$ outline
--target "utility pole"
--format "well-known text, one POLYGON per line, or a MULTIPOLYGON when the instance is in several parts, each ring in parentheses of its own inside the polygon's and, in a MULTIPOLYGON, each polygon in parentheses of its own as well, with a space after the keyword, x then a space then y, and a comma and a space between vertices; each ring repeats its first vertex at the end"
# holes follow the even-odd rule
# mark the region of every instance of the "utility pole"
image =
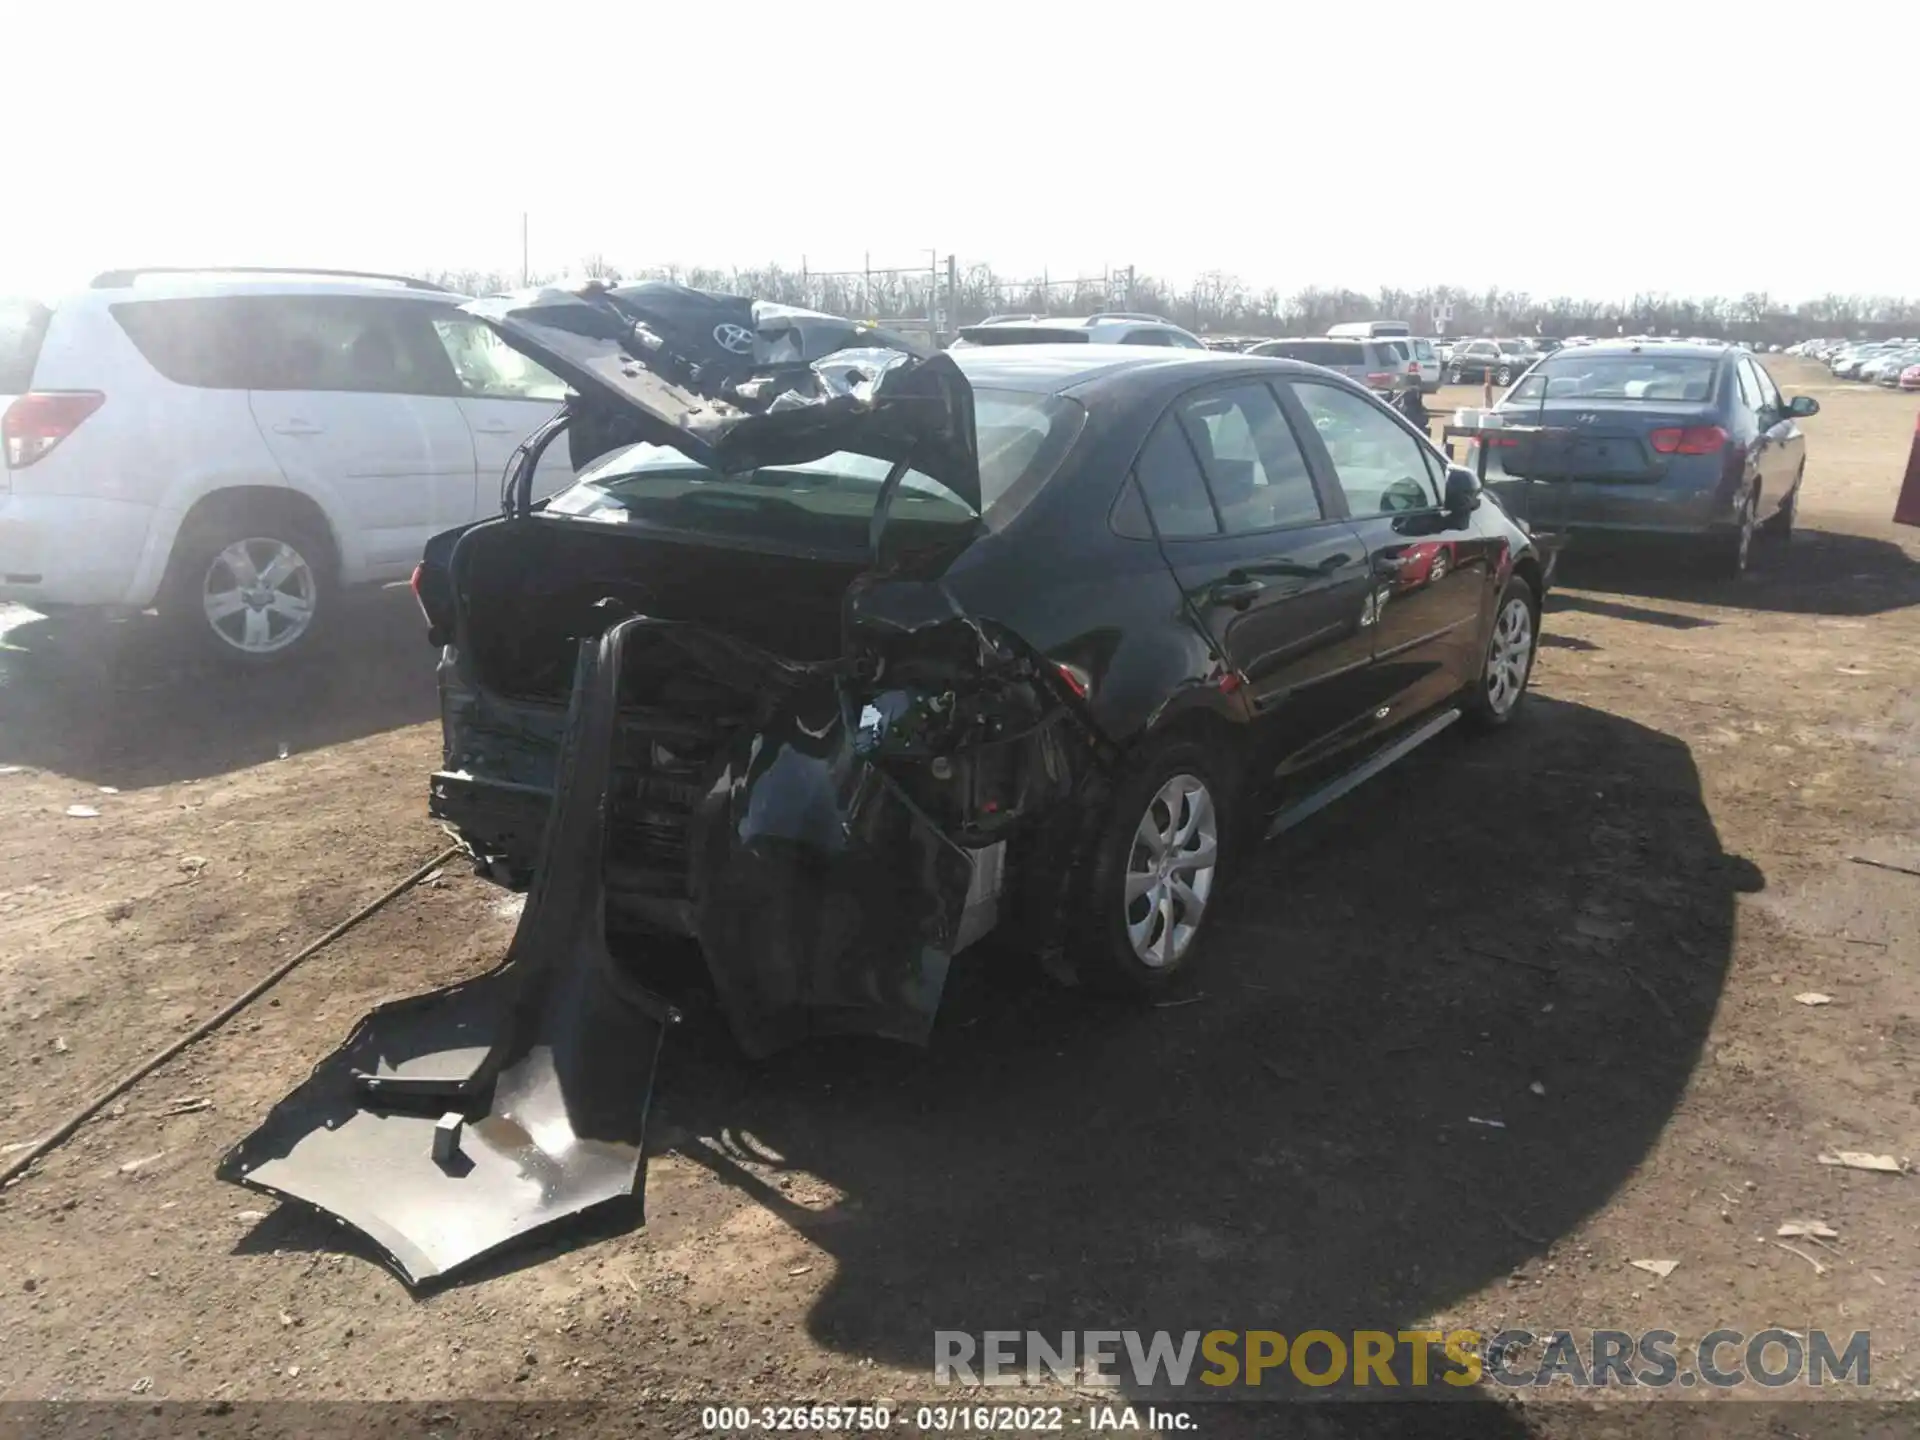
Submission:
POLYGON ((957 300, 957 267, 955 255, 949 254, 946 259, 947 285, 946 329, 950 332, 957 333, 958 325, 957 300))
POLYGON ((529 221, 528 212, 523 211, 522 220, 522 287, 530 286, 530 273, 528 239, 529 231, 529 221))

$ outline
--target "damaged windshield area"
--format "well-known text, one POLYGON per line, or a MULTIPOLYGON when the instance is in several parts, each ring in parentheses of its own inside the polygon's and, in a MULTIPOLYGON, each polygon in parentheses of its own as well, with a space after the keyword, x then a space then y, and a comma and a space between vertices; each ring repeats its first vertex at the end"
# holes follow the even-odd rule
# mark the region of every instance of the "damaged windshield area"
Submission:
MULTIPOLYGON (((604 458, 548 504, 547 514, 616 522, 638 522, 741 539, 768 539, 852 550, 866 546, 869 522, 891 466, 883 459, 842 451, 817 459, 734 474, 717 473, 669 446, 638 443, 604 458)), ((980 461, 981 519, 996 529, 1044 485, 1072 445, 1085 421, 1085 409, 1064 397, 1007 390, 974 391, 980 461)), ((907 470, 892 503, 892 533, 971 526, 975 511, 950 489, 919 471, 907 470)))

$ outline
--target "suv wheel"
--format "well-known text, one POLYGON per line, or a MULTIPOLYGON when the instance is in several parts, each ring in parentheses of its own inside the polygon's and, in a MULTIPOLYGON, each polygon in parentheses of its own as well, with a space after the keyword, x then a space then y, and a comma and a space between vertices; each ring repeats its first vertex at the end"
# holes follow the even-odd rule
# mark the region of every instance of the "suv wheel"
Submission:
POLYGON ((1190 967, 1221 879, 1222 864, 1232 843, 1234 814, 1226 771, 1214 751, 1191 740, 1175 739, 1151 748, 1117 790, 1108 824, 1098 843, 1087 896, 1088 906, 1073 943, 1078 974, 1091 987, 1138 994, 1157 992, 1190 967))
POLYGON ((280 519, 240 514, 198 527, 177 545, 162 614, 204 656, 247 669, 277 663, 308 653, 333 604, 326 545, 303 526, 280 519))
POLYGON ((1512 367, 1504 364, 1499 366, 1495 375, 1495 383, 1501 386, 1506 386, 1512 381, 1512 367))

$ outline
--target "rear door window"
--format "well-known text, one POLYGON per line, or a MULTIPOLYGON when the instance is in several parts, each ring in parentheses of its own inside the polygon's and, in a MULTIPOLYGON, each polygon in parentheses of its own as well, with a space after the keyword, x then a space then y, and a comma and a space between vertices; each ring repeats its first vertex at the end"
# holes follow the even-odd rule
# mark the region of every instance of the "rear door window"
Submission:
POLYGON ((1154 346, 1165 347, 1172 345, 1172 338, 1168 332, 1153 330, 1135 330, 1125 335, 1120 343, 1127 345, 1154 346))
POLYGON ((0 394, 17 395, 29 391, 40 348, 53 313, 50 308, 35 300, 0 298, 0 394))
POLYGON ((1208 537, 1221 533, 1219 523, 1207 492, 1196 457, 1183 432, 1177 415, 1169 414, 1155 427, 1135 464, 1135 474, 1159 535, 1168 539, 1208 537))
POLYGON ((202 388, 393 393, 449 396, 456 392, 452 366, 420 303, 331 295, 257 295, 126 302, 112 307, 112 314, 144 357, 168 380, 202 388))
POLYGON ((257 317, 258 379, 250 388, 261 389, 451 396, 456 390, 453 367, 424 310, 419 304, 332 296, 291 296, 262 301, 257 317))

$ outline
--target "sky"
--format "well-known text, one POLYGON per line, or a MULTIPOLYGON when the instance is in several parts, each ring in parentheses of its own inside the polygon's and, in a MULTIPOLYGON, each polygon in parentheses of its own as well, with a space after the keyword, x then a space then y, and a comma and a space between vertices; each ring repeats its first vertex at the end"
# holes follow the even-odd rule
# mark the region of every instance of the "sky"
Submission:
POLYGON ((388 270, 519 270, 524 213, 534 271, 563 271, 594 253, 627 270, 656 265, 925 266, 930 252, 1015 275, 1093 275, 1127 266, 1180 283, 1217 270, 1256 288, 1458 285, 1607 300, 1649 290, 1679 295, 1920 293, 1920 168, 1911 146, 1920 10, 1917 0, 1831 0, 1825 5, 1618 0, 1605 4, 1206 3, 767 4, 494 6, 409 0, 97 7, 13 1, 0 20, 0 120, 11 178, 0 230, 0 293, 54 293, 111 266, 297 263, 388 270))

